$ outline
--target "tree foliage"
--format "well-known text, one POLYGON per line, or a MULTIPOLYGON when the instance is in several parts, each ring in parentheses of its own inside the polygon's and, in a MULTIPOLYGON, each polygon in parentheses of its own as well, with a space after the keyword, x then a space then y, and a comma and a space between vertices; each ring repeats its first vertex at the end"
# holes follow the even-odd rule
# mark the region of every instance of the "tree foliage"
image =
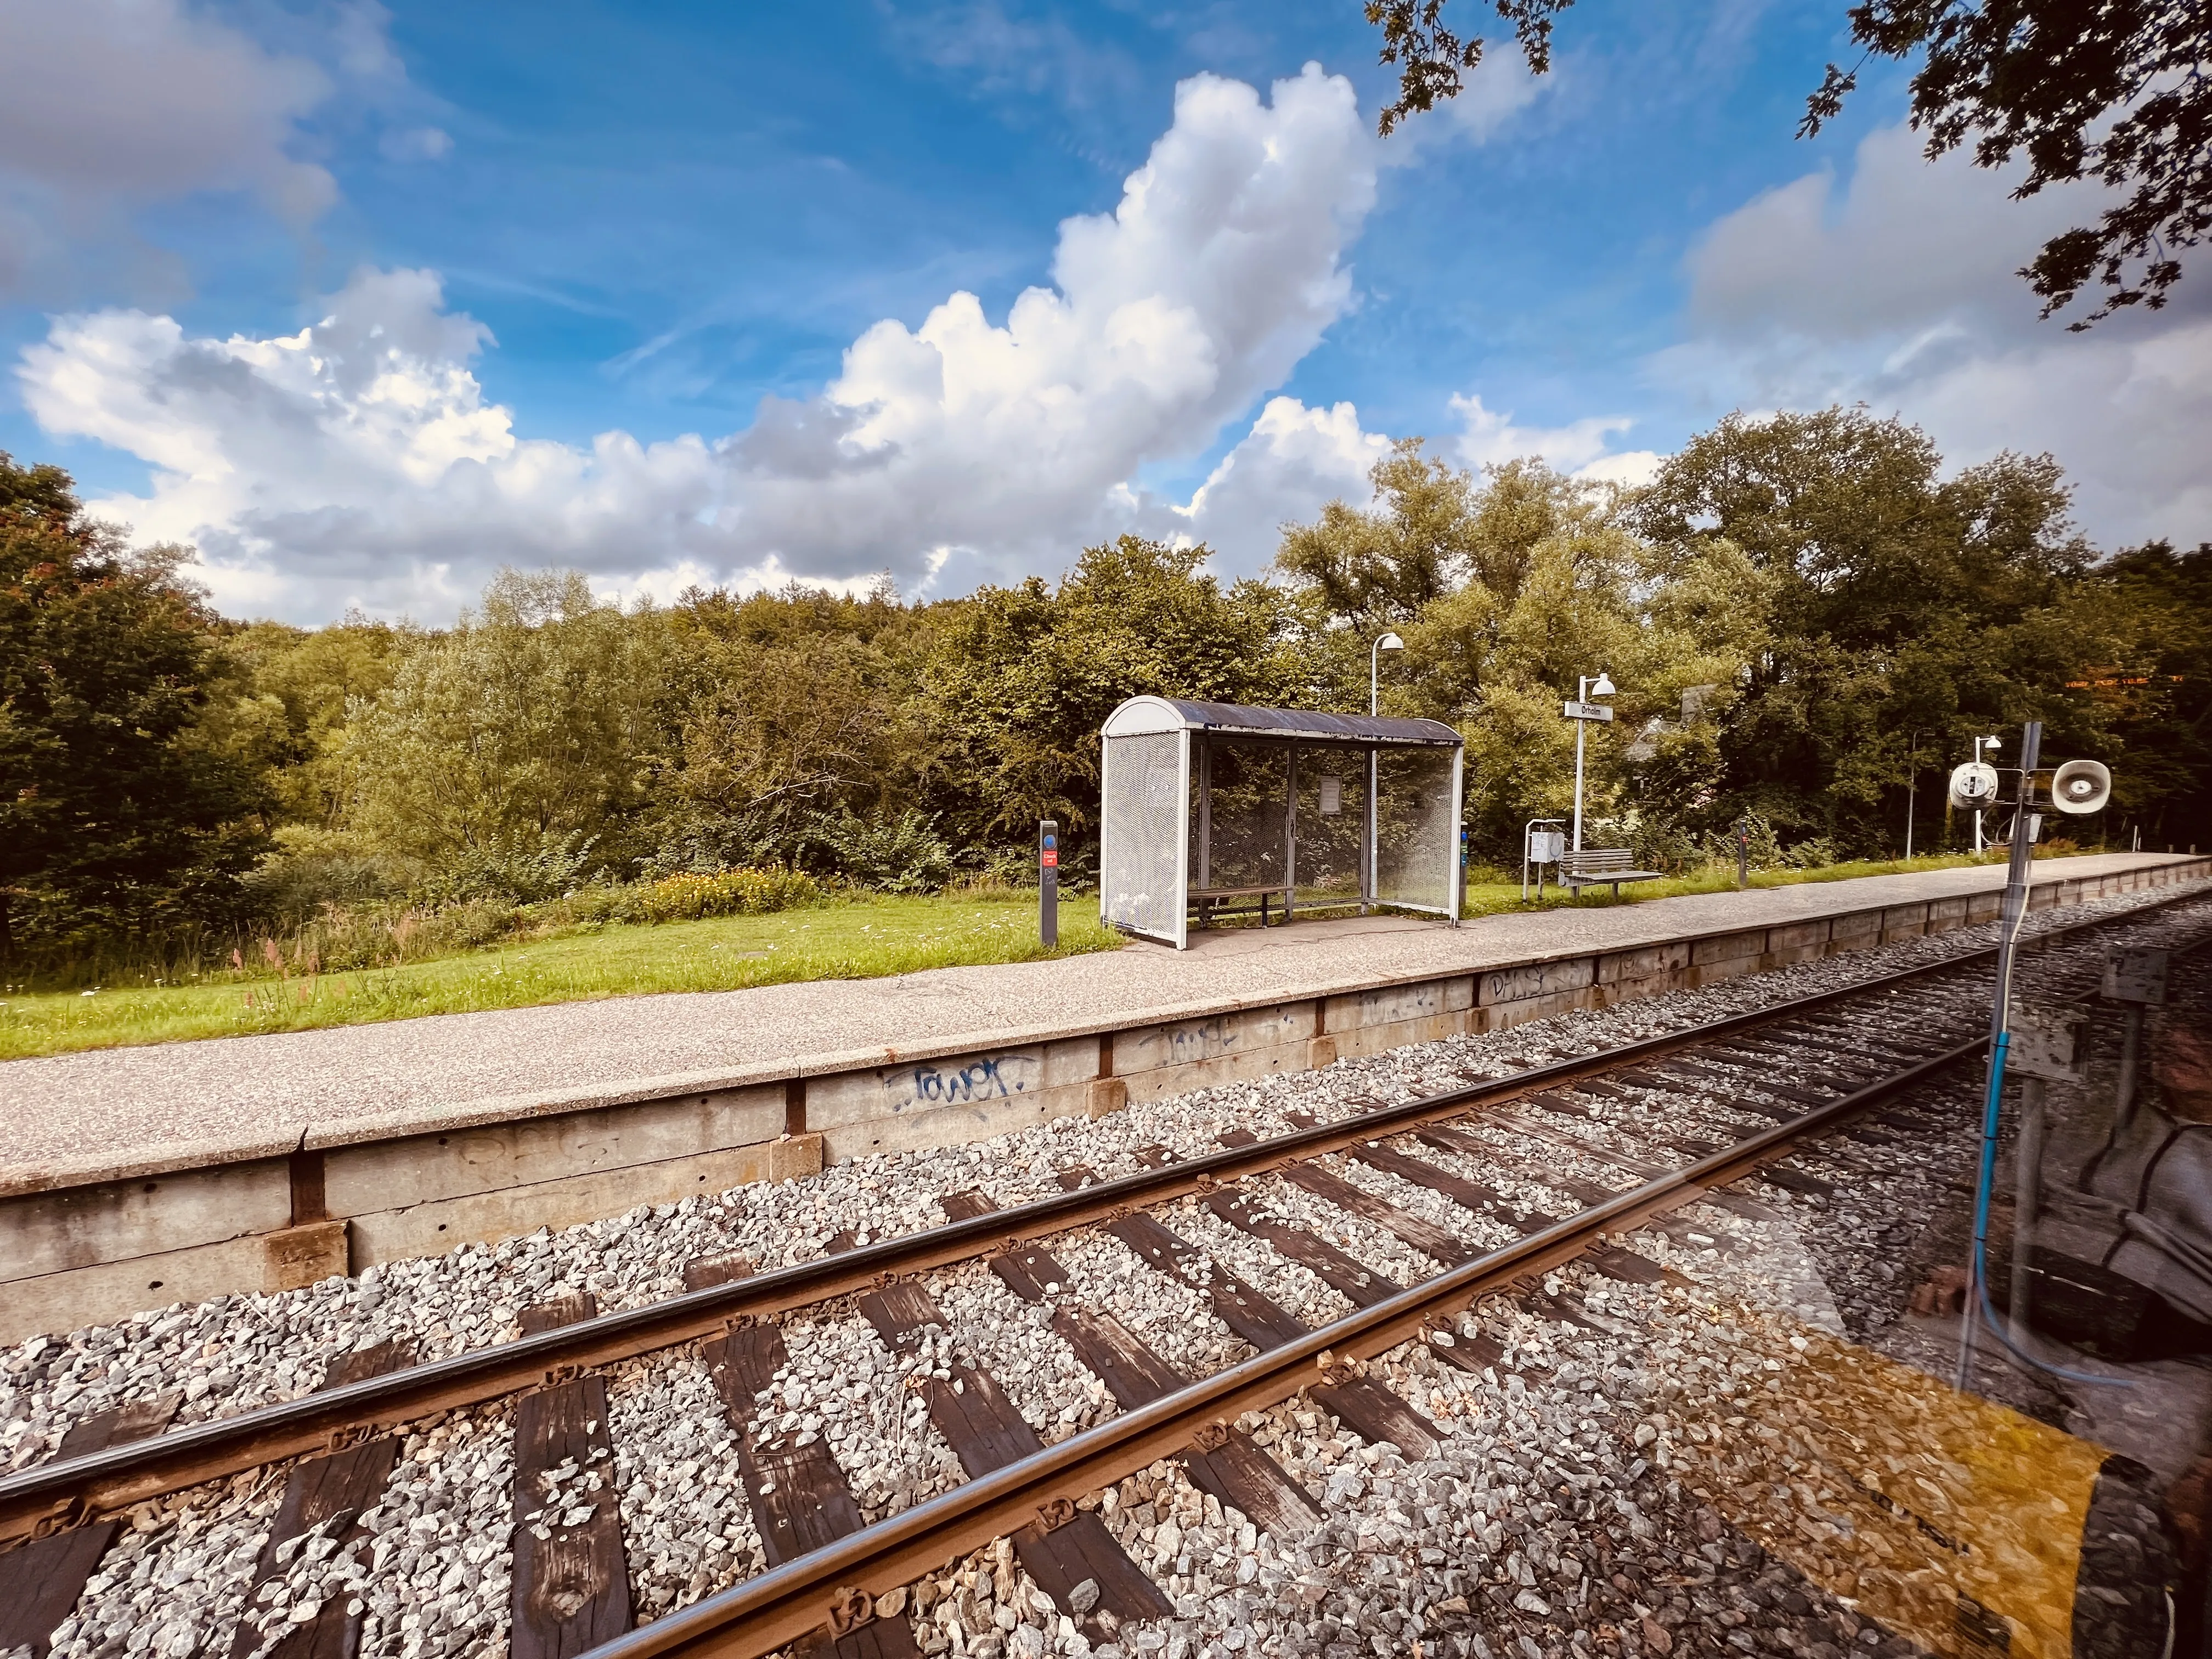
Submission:
MULTIPOLYGON (((2094 282, 2105 292, 2101 307, 2069 327, 2080 331, 2130 305, 2160 308, 2181 276, 2180 252, 2201 243, 2212 225, 2212 14, 2199 0, 1862 0, 1846 10, 1852 40, 1870 57, 1922 60, 1911 82, 1911 121, 1932 160, 1969 143, 1976 165, 1994 169, 2024 154, 2028 172, 2012 195, 2025 199, 2053 185, 2092 179, 2126 197, 2088 225, 2052 237, 2021 275, 2042 300, 2048 318, 2094 282)), ((1445 0, 1364 0, 1365 17, 1382 31, 1382 62, 1400 67, 1400 96, 1378 118, 1382 134, 1462 90, 1462 73, 1480 62, 1485 41, 1455 35, 1444 23, 1445 0)), ((1512 26, 1531 74, 1547 72, 1553 21, 1573 0, 1492 0, 1498 15, 1512 26)), ((1815 135, 1856 88, 1858 70, 1830 64, 1798 130, 1801 137, 1815 135)))
POLYGON ((465 884, 556 889, 582 867, 586 844, 640 805, 662 665, 660 617, 650 611, 635 618, 595 601, 579 572, 526 574, 508 570, 489 586, 480 613, 465 615, 451 633, 425 640, 405 655, 389 684, 374 699, 355 704, 342 750, 352 786, 346 821, 367 842, 421 868, 453 871, 465 884))
POLYGON ((1065 575, 926 604, 810 590, 689 592, 666 609, 600 602, 578 573, 503 573, 453 628, 434 630, 352 617, 322 630, 224 621, 185 580, 181 550, 135 550, 80 515, 66 474, 0 462, 0 910, 18 958, 246 920, 276 925, 371 901, 474 915, 588 886, 771 866, 891 890, 1026 870, 1036 819, 1061 823, 1071 882, 1096 866, 1100 724, 1139 693, 1338 710, 1365 708, 1374 638, 1395 629, 1407 647, 1381 660, 1384 712, 1449 721, 1468 740, 1466 821, 1478 856, 1511 860, 1527 817, 1563 815, 1572 799, 1575 729, 1559 709, 1585 675, 1612 674, 1618 722, 1589 729, 1586 799, 1594 836, 1655 858, 1692 861, 1741 815, 1754 814, 1802 859, 1894 851, 1917 763, 1923 848, 1942 841, 1937 780, 1976 734, 2044 719, 2051 752, 2112 763, 2117 807, 2088 832, 2200 843, 2212 790, 2212 556, 2154 543, 2100 561, 2069 523, 2065 481, 2049 457, 2007 456, 1950 471, 1923 433, 1856 409, 1722 420, 1634 491, 1573 480, 1533 459, 1466 471, 1407 441, 1373 468, 1370 495, 1286 528, 1267 580, 1223 583, 1205 550, 1127 536, 1082 550, 1065 575))
POLYGON ((2052 720, 2052 742, 2094 743, 2100 735, 2056 697, 2085 642, 2063 619, 2092 556, 2069 521, 2064 483, 2050 459, 2004 455, 1945 479, 1935 447, 1917 428, 1837 407, 1813 414, 1726 419, 1665 462, 1633 513, 1662 568, 1725 542, 1765 579, 1766 617, 1761 648, 1748 659, 1726 730, 1715 812, 1753 811, 1794 831, 1861 848, 1881 837, 1893 784, 1901 782, 1916 730, 1937 753, 1953 753, 1966 737, 2038 715, 2052 720))
POLYGON ((196 740, 217 663, 216 619, 181 573, 191 555, 179 547, 129 550, 113 531, 82 517, 69 476, 53 466, 21 467, 0 453, 0 952, 27 939, 65 939, 219 920, 228 908, 236 877, 261 850, 262 836, 247 817, 252 795, 251 773, 218 743, 196 740))
POLYGON ((1209 551, 1126 536, 1086 550, 1056 591, 1035 577, 1013 588, 988 588, 951 609, 941 634, 931 642, 919 684, 920 787, 961 842, 1023 834, 1041 817, 1054 817, 1075 833, 1095 827, 1099 800, 1099 729, 1107 714, 1127 697, 1148 694, 1267 704, 1291 700, 1297 688, 1281 647, 1289 619, 1280 593, 1255 581, 1225 589, 1201 570, 1209 551))

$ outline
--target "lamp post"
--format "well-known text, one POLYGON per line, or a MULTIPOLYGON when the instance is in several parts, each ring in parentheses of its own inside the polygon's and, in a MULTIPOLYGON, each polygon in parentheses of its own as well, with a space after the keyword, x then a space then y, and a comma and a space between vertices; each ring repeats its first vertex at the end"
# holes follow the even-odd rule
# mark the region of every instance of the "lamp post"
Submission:
MULTIPOLYGON (((1377 751, 1371 744, 1369 749, 1366 798, 1367 840, 1363 897, 1371 902, 1378 883, 1376 876, 1378 820, 1376 799, 1378 778, 1377 751)), ((1385 650, 1397 652, 1405 649, 1403 640, 1394 631, 1386 631, 1375 641, 1370 649, 1370 716, 1379 715, 1379 653, 1385 650)))
MULTIPOLYGON (((1583 808, 1585 748, 1588 719, 1578 716, 1577 720, 1577 750, 1571 850, 1578 853, 1582 848, 1583 808)), ((1610 696, 1616 694, 1616 688, 1603 671, 1593 680, 1586 676, 1579 678, 1577 703, 1585 703, 1592 696, 1610 696)), ((1609 711, 1602 717, 1610 720, 1609 711)))
MULTIPOLYGON (((1994 751, 2002 747, 2000 736, 1993 734, 1986 737, 1978 737, 1973 739, 1975 763, 1981 763, 1984 747, 1994 751)), ((1978 856, 1984 851, 1984 816, 1982 808, 1977 807, 1974 813, 1974 833, 1975 852, 1978 856)))
POLYGON ((1908 811, 1905 829, 1904 859, 1908 865, 1912 856, 1914 823, 1915 793, 1917 787, 1917 744, 1918 737, 1924 734, 1924 729, 1916 729, 1910 734, 1911 751, 1908 763, 1908 811))

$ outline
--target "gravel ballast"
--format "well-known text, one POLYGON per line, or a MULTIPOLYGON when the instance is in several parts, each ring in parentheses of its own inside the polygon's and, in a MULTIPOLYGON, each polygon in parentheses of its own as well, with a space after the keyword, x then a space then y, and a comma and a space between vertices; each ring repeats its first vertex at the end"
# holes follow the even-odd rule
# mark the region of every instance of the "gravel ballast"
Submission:
MULTIPOLYGON (((1819 1144, 1791 1161, 1835 1187, 1830 1194, 1744 1183, 1774 1220, 1697 1206, 1627 1242, 1695 1285, 1625 1285, 1572 1266, 1546 1282, 1552 1310, 1492 1303, 1478 1322, 1506 1352, 1491 1376, 1471 1376, 1409 1347, 1369 1367, 1449 1435, 1427 1460, 1361 1442, 1300 1399, 1244 1424, 1322 1504, 1327 1520, 1310 1538, 1268 1538, 1160 1464, 1098 1497, 1109 1527, 1170 1595, 1176 1619, 1116 1632, 1109 1649, 1175 1659, 1232 1654, 1441 1653, 1907 1652, 1776 1557, 1668 1465, 1697 1463, 1717 1402, 1754 1398, 1829 1334, 1867 1341, 1894 1326, 1911 1289, 1905 1247, 1966 1171, 1972 1103, 1951 1085, 1916 1092, 1926 1133, 1819 1144)), ((1139 1169, 1139 1147, 1196 1155, 1231 1128, 1280 1133, 1292 1109, 1327 1119, 1844 985, 1987 942, 1978 928, 1665 996, 1034 1128, 981 1146, 866 1159, 801 1181, 747 1188, 371 1272, 280 1296, 237 1296, 20 1346, 0 1358, 0 1468, 47 1457, 69 1424, 125 1401, 181 1389, 180 1423, 226 1414, 313 1389, 333 1356, 404 1334, 424 1359, 510 1339, 524 1306, 581 1290, 613 1311, 674 1294, 684 1261, 738 1252, 763 1269, 817 1257, 841 1230, 885 1237, 942 1224, 939 1194, 975 1188, 1004 1206, 1060 1192, 1055 1172, 1079 1164, 1105 1177, 1139 1169)), ((786 1320, 790 1368, 756 1402, 783 1433, 825 1436, 870 1521, 947 1490, 961 1475, 907 1379, 958 1360, 987 1367, 1048 1442, 1106 1420, 1115 1407, 1033 1307, 975 1263, 930 1278, 945 1324, 913 1353, 892 1354, 850 1304, 823 1304, 786 1320)), ((264 1632, 334 1595, 362 1601, 364 1654, 416 1656, 504 1650, 513 1490, 510 1407, 488 1407, 420 1425, 405 1437, 398 1474, 351 1550, 310 1539, 253 1609, 264 1632)), ((760 1545, 736 1482, 732 1431, 695 1349, 680 1348, 620 1366, 608 1376, 615 1462, 603 1500, 620 1503, 638 1613, 655 1617, 760 1570, 760 1545)), ((277 1469, 137 1508, 53 1649, 69 1656, 224 1650, 232 1640, 283 1482, 277 1469)), ((1085 1651, 1079 1610, 1054 1607, 1003 1552, 987 1551, 910 1588, 908 1608, 925 1650, 994 1656, 1085 1651)), ((1067 1275, 1060 1299, 1108 1310, 1187 1376, 1212 1373, 1250 1352, 1212 1319, 1200 1290, 1152 1271, 1117 1239, 1090 1231, 1048 1242, 1067 1275)), ((1186 1200, 1154 1212, 1164 1223, 1299 1316, 1317 1324, 1348 1310, 1337 1291, 1186 1200)), ((1512 1129, 1478 1129, 1498 1158, 1419 1152, 1548 1214, 1573 1206, 1538 1170, 1620 1188, 1620 1170, 1512 1129)), ((1437 1268, 1384 1230, 1270 1176, 1249 1184, 1265 1206, 1406 1284, 1437 1268)), ((1480 1246, 1504 1243, 1505 1231, 1399 1178, 1338 1157, 1332 1172, 1480 1246)), ((1526 1116, 1635 1155, 1660 1156, 1636 1127, 1686 1113, 1633 1097, 1583 1099, 1594 1118, 1526 1116)), ((1715 1095, 1698 1124, 1765 1127, 1715 1095)), ((2200 900, 2142 924, 2171 933, 2208 908, 2200 900)))

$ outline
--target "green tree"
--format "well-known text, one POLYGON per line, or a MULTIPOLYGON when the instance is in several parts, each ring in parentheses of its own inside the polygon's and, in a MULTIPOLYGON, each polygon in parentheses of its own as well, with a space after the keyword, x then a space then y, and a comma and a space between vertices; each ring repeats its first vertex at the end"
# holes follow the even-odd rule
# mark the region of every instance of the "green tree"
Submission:
POLYGON ((215 668, 216 618, 180 572, 191 556, 179 547, 130 550, 115 531, 82 518, 68 474, 52 466, 20 467, 0 453, 0 952, 13 961, 21 947, 221 921, 239 900, 238 878, 264 845, 258 828, 240 822, 252 805, 252 772, 219 749, 191 741, 215 668))
POLYGON ((345 763, 344 742, 349 708, 372 701, 392 684, 407 650, 422 635, 413 625, 384 623, 356 611, 337 623, 312 630, 261 620, 228 631, 221 647, 230 668, 221 689, 237 702, 230 719, 271 757, 263 774, 263 787, 271 819, 327 830, 337 827, 353 793, 345 763))
POLYGON ((1385 702, 1389 712, 1428 715, 1456 725, 1468 740, 1466 816, 1476 845, 1498 857, 1510 854, 1528 817, 1565 813, 1571 807, 1575 731, 1559 708, 1585 676, 1607 671, 1620 686, 1618 725, 1591 728, 1587 763, 1585 817, 1674 826, 1712 792, 1714 716, 1726 705, 1767 603, 1763 585, 1739 550, 1720 542, 1661 570, 1627 518, 1620 492, 1567 479, 1534 460, 1492 468, 1468 495, 1464 584, 1430 601, 1405 629, 1408 661, 1385 702), (1680 713, 1695 687, 1696 717, 1680 713))
POLYGON ((2102 740, 2084 751, 2113 766, 2115 840, 2140 827, 2146 848, 2205 844, 2212 818, 2212 543, 2182 554, 2162 540, 2121 551, 2097 568, 2064 623, 2072 634, 2101 642, 2106 654, 2087 664, 2068 688, 2070 700, 2089 713, 2075 726, 2099 726, 2102 740))
POLYGON ((1376 629, 1408 620, 1428 603, 1453 588, 1467 572, 1473 549, 1473 505, 1469 476, 1425 454, 1423 439, 1402 439, 1369 472, 1379 504, 1366 510, 1333 500, 1313 525, 1285 526, 1275 562, 1275 569, 1330 618, 1349 623, 1364 638, 1376 629))
POLYGON ((665 618, 651 611, 634 617, 594 601, 580 573, 506 571, 487 587, 480 613, 465 613, 451 633, 424 639, 405 653, 390 685, 372 699, 354 701, 343 759, 354 781, 345 824, 369 851, 410 861, 428 875, 526 898, 568 884, 586 868, 587 851, 623 830, 642 801, 665 658, 665 618))
POLYGON ((784 861, 833 868, 842 864, 833 843, 848 836, 848 821, 866 823, 909 810, 895 800, 902 773, 902 708, 911 685, 902 649, 916 631, 914 618, 884 587, 863 600, 792 585, 781 592, 736 598, 722 592, 689 594, 668 617, 671 649, 661 720, 664 750, 653 760, 647 867, 659 872, 784 861))
POLYGON ((1661 574, 1672 576, 1723 540, 1739 550, 1765 586, 1768 620, 1722 735, 1723 775, 1714 805, 1722 816, 1756 811, 1787 833, 1829 837, 1849 850, 1875 852, 1901 840, 1901 806, 1910 734, 1923 731, 1921 755, 1956 753, 1969 735, 2040 716, 2051 723, 2053 741, 2080 745, 2098 739, 2094 715, 2063 695, 2084 659, 2111 647, 2066 622, 2094 554, 2070 526, 2063 476, 2051 458, 2004 455, 1945 479, 1935 445, 1915 427, 1834 407, 1808 415, 1727 418, 1665 462, 1634 509, 1661 574))
POLYGON ((1074 833, 1097 823, 1101 727, 1106 716, 1127 697, 1148 694, 1243 702, 1279 703, 1297 684, 1285 643, 1289 617, 1280 592, 1258 582, 1243 581, 1226 590, 1201 570, 1211 552, 1126 536, 1087 550, 1056 590, 1034 577, 1012 588, 988 588, 949 609, 942 631, 931 644, 916 707, 923 793, 962 845, 978 848, 1053 817, 1074 833))

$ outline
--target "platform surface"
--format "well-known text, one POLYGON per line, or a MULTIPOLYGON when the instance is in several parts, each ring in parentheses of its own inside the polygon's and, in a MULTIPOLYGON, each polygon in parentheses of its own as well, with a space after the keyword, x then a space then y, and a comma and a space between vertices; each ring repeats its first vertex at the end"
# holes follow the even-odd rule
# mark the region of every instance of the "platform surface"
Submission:
MULTIPOLYGON (((589 1107, 908 1059, 992 1048, 1372 987, 2001 889, 2003 867, 1986 866, 1482 918, 1460 925, 1382 916, 1200 934, 1186 953, 1139 941, 1121 950, 1039 963, 943 969, 894 977, 783 984, 720 993, 654 994, 303 1031, 112 1049, 0 1063, 0 1194, 83 1182, 589 1107)), ((2039 863, 2037 884, 2191 861, 2185 854, 2095 854, 2039 863)))

